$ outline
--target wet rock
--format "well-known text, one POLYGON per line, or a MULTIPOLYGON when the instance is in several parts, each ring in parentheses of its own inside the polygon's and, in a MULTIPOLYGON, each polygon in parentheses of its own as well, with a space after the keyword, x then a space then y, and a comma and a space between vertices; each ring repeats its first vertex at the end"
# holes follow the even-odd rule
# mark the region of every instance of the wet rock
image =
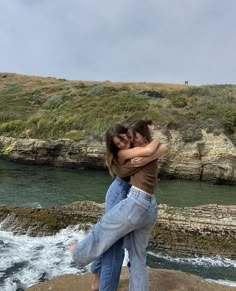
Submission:
MULTIPOLYGON (((235 291, 236 287, 229 287, 213 283, 208 282, 197 276, 187 273, 174 271, 170 270, 166 270, 148 269, 149 273, 149 285, 150 291, 206 291, 235 291)), ((86 291, 90 290, 92 279, 91 273, 80 275, 65 275, 54 278, 48 281, 31 287, 26 290, 28 291, 44 291, 48 290, 55 291, 86 291)), ((126 268, 123 268, 120 280, 118 291, 128 291, 128 272, 126 268)))
MULTIPOLYGON (((158 220, 152 231, 152 235, 149 246, 151 250, 179 256, 192 256, 196 255, 201 256, 214 256, 218 255, 234 259, 236 258, 236 206, 207 205, 195 207, 170 207, 166 205, 159 205, 159 209, 158 220)), ((33 236, 37 236, 52 235, 68 226, 77 224, 82 229, 87 230, 103 215, 104 205, 89 201, 79 201, 69 205, 61 206, 49 209, 41 209, 21 208, 10 206, 0 206, 0 230, 6 230, 21 234, 27 234, 33 236)))
POLYGON ((26 285, 21 282, 18 278, 13 278, 13 283, 15 283, 15 290, 18 291, 26 291, 27 289, 26 290, 26 285))

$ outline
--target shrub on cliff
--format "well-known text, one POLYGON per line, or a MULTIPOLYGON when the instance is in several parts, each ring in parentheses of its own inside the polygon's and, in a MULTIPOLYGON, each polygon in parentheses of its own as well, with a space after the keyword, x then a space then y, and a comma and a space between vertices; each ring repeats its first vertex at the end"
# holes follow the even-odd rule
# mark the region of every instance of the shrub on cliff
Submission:
POLYGON ((180 96, 176 96, 171 98, 171 103, 172 103, 174 107, 181 108, 186 106, 187 105, 187 101, 185 97, 180 96))
POLYGON ((231 108, 233 107, 229 108, 228 108, 221 113, 221 120, 224 127, 227 133, 232 134, 233 134, 236 126, 236 108, 231 108))
POLYGON ((187 143, 189 142, 193 142, 198 141, 202 139, 202 135, 201 128, 200 129, 197 125, 191 124, 186 126, 182 128, 181 129, 180 133, 181 131, 183 141, 187 143))
POLYGON ((45 103, 43 103, 42 107, 47 109, 59 107, 58 106, 63 103, 64 99, 64 96, 58 95, 54 95, 56 96, 52 96, 48 99, 47 100, 45 103))
POLYGON ((20 120, 14 120, 12 121, 7 122, 3 123, 0 123, 0 135, 4 135, 4 133, 7 137, 8 136, 12 135, 12 133, 16 134, 20 132, 21 132, 22 128, 22 121, 20 120))

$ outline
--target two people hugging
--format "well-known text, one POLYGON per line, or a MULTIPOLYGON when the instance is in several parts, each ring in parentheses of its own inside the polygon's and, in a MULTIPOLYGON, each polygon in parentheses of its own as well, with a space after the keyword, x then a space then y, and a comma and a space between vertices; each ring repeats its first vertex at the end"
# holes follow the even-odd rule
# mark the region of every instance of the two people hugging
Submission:
POLYGON ((93 275, 93 279, 91 290, 96 291, 113 291, 117 290, 124 256, 124 248, 128 250, 129 260, 128 268, 130 276, 129 279, 129 291, 149 291, 148 275, 146 267, 146 249, 148 245, 152 228, 156 222, 157 216, 157 205, 156 198, 154 193, 157 182, 158 171, 157 162, 158 158, 167 152, 167 145, 160 143, 158 139, 152 139, 151 135, 150 126, 152 122, 148 120, 138 120, 128 127, 120 124, 116 124, 107 130, 105 135, 106 147, 106 165, 111 175, 115 177, 106 194, 105 205, 105 213, 99 222, 94 226, 83 240, 78 243, 72 242, 69 248, 73 260, 81 267, 93 262, 91 268, 93 275))

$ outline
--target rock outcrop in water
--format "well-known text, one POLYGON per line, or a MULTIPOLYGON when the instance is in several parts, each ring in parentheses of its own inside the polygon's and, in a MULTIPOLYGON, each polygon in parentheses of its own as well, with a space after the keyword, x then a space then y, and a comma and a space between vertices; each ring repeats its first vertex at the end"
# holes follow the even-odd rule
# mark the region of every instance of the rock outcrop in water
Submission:
MULTIPOLYGON (((236 147, 229 138, 222 134, 217 136, 202 130, 202 140, 190 143, 185 143, 181 135, 178 131, 170 130, 168 137, 164 135, 159 131, 154 131, 154 136, 157 136, 163 142, 168 143, 169 153, 159 160, 160 174, 166 176, 173 178, 178 178, 207 181, 217 183, 236 184, 236 147)), ((0 157, 23 163, 43 164, 67 167, 100 169, 104 168, 104 150, 105 146, 101 142, 95 141, 89 143, 85 142, 76 142, 68 139, 45 141, 47 140, 29 139, 18 139, 7 137, 0 137, 0 157)))
MULTIPOLYGON (((205 291, 235 291, 236 287, 229 287, 205 281, 201 278, 192 274, 181 272, 174 271, 170 270, 164 270, 148 269, 149 273, 149 285, 150 291, 205 291)), ((92 278, 90 273, 82 275, 65 275, 54 278, 46 282, 38 284, 27 289, 27 291, 44 291, 48 290, 55 291, 86 291, 90 290, 92 278)), ((118 291, 128 291, 128 271, 124 268, 121 275, 118 291)))
MULTIPOLYGON (((217 255, 234 259, 236 258, 236 206, 207 205, 196 207, 169 207, 165 205, 160 205, 158 221, 153 230, 150 242, 150 249, 154 251, 162 252, 166 254, 181 256, 191 256, 195 255, 202 256, 215 256, 217 255)), ((64 228, 70 225, 80 224, 80 228, 87 229, 96 222, 103 212, 103 204, 97 204, 94 202, 84 201, 82 202, 76 202, 72 204, 48 209, 41 209, 21 208, 10 206, 0 206, 0 229, 5 230, 12 231, 19 234, 26 234, 36 236, 52 235, 64 228)))

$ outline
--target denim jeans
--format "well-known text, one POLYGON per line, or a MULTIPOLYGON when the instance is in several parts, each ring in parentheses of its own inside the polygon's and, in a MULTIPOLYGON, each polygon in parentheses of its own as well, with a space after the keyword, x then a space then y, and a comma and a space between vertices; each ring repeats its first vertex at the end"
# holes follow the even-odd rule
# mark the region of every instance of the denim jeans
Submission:
POLYGON ((150 237, 152 228, 156 221, 157 215, 157 207, 156 200, 154 195, 149 195, 144 192, 133 187, 131 187, 127 198, 120 202, 102 217, 102 218, 93 228, 88 234, 85 239, 78 243, 73 253, 73 260, 82 266, 85 266, 107 250, 119 239, 129 233, 129 237, 125 242, 129 252, 130 264, 130 274, 129 291, 149 291, 148 277, 146 267, 146 250, 150 237))
MULTIPOLYGON (((92 264, 91 268, 91 272, 95 273, 100 275, 100 285, 99 290, 106 291, 116 291, 118 287, 121 269, 124 258, 123 241, 123 237, 116 242, 102 255, 95 259, 92 264)), ((107 212, 122 200, 126 198, 130 188, 130 185, 119 177, 117 177, 112 183, 108 189, 106 196, 105 203, 105 213, 107 212)))

